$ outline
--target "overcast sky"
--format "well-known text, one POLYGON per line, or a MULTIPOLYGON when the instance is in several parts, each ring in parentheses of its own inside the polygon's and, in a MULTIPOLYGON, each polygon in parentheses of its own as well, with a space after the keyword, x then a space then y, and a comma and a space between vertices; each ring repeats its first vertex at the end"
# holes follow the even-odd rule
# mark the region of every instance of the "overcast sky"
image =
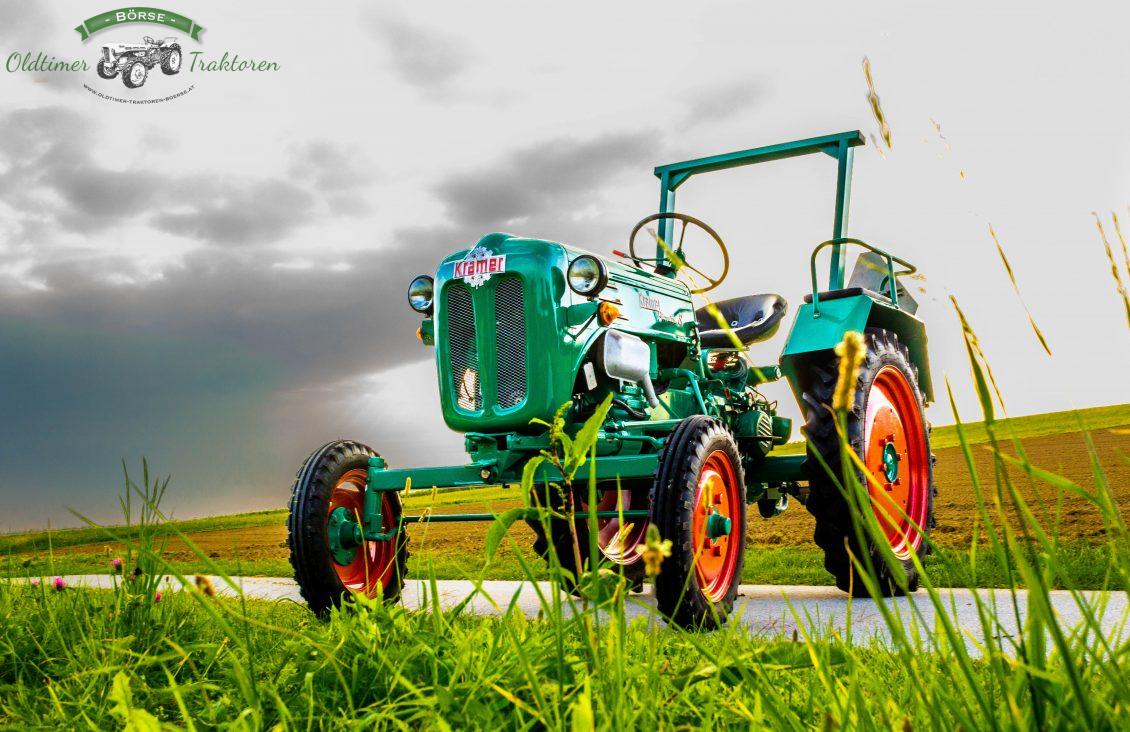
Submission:
MULTIPOLYGON (((82 85, 125 97, 122 82, 83 74, 0 74, 0 530, 75 523, 64 504, 100 519, 113 519, 122 459, 136 467, 142 456, 173 479, 168 504, 181 517, 285 506, 293 473, 307 453, 327 440, 346 436, 368 442, 399 466, 461 462, 463 441, 441 424, 432 354, 413 337, 419 321, 403 299, 408 279, 492 230, 540 235, 608 254, 658 202, 655 164, 856 128, 875 135, 860 61, 867 54, 893 136, 892 150, 858 149, 850 232, 914 261, 926 274, 920 314, 928 324, 935 381, 952 380, 963 417, 976 418, 961 338, 947 298, 956 295, 981 337, 1012 415, 1129 401, 1130 333, 1090 211, 1119 212, 1130 235, 1130 48, 1125 41, 1130 9, 1116 3, 811 3, 643 2, 211 3, 177 0, 175 7, 207 30, 185 50, 276 61, 278 73, 152 74, 139 95, 156 98, 194 84, 190 94, 158 105, 124 105, 97 98, 82 85), (1054 356, 1042 353, 988 234, 992 223, 1054 356)), ((679 209, 708 220, 731 246, 734 270, 718 296, 773 291, 798 306, 806 290, 808 252, 831 233, 834 162, 822 155, 696 178, 680 190, 679 209)), ((176 34, 172 29, 118 25, 81 43, 73 28, 108 4, 1 1, 0 52, 33 51, 95 63, 102 43, 176 34)), ((785 332, 753 350, 760 361, 774 362, 785 332)), ((777 389, 785 415, 798 414, 787 388, 777 389)), ((929 414, 938 425, 953 421, 947 403, 929 414)))

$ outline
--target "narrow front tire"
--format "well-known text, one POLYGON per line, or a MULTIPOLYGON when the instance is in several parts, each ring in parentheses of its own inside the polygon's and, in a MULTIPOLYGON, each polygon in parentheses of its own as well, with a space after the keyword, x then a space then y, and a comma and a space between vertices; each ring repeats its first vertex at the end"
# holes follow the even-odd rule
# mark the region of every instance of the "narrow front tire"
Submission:
POLYGON ((121 71, 123 83, 127 88, 133 89, 141 87, 145 82, 148 73, 148 69, 142 61, 134 61, 127 64, 121 71))
POLYGON ((335 441, 322 446, 308 457, 298 472, 292 491, 287 525, 291 564, 302 594, 312 611, 320 615, 341 604, 343 598, 355 594, 394 602, 399 599, 407 570, 407 537, 402 527, 397 531, 401 513, 400 497, 394 492, 381 493, 382 531, 397 533, 386 541, 361 540, 357 545, 343 545, 330 531, 338 531, 342 519, 359 520, 363 513, 369 459, 378 455, 368 446, 352 441, 335 441))
POLYGON ((662 614, 676 624, 689 628, 716 629, 726 622, 737 597, 744 559, 746 512, 744 475, 739 450, 730 432, 717 420, 700 414, 683 420, 665 442, 660 458, 651 506, 652 519, 662 538, 672 542, 671 555, 663 561, 655 581, 658 608, 662 614))

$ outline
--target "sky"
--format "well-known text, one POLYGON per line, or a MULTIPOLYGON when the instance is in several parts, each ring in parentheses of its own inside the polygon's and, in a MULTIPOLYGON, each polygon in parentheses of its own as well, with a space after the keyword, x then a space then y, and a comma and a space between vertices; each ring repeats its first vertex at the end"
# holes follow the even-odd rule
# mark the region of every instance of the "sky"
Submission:
MULTIPOLYGON (((153 72, 136 93, 93 73, 101 44, 178 35, 172 28, 120 24, 81 40, 73 28, 109 5, 0 0, 0 50, 89 62, 86 73, 0 71, 0 531, 81 524, 68 508, 98 521, 115 520, 124 464, 136 475, 144 456, 157 474, 173 476, 164 508, 181 517, 285 507, 294 473, 307 453, 333 438, 369 442, 396 467, 463 463, 462 440, 441 423, 432 351, 414 339, 419 319, 404 302, 408 280, 492 231, 541 236, 609 255, 659 202, 654 165, 856 128, 872 138, 856 154, 849 232, 918 264, 935 383, 951 382, 962 419, 977 419, 964 347, 949 298, 956 297, 980 337, 1011 415, 1129 402, 1130 332, 1091 211, 1099 212, 1120 260, 1110 212, 1117 212, 1130 235, 1130 47, 1124 42, 1130 7, 1111 3, 979 3, 520 2, 210 3, 182 0, 168 7, 205 27, 197 42, 179 35, 186 52, 274 61, 278 72, 153 72), (891 131, 891 147, 879 146, 861 64, 866 55, 891 131), (176 100, 123 105, 90 93, 84 85, 110 96, 155 99, 192 88, 176 100), (1024 298, 1017 298, 989 233, 993 225, 1024 298), (1029 327, 1026 303, 1053 353, 1045 354, 1029 327)), ((693 178, 679 191, 678 208, 710 222, 731 248, 732 272, 715 297, 777 291, 796 308, 808 290, 808 252, 831 234, 835 163, 822 155, 693 178)), ((756 361, 772 364, 783 346, 785 331, 751 350, 756 361)), ((952 408, 942 393, 927 415, 936 425, 954 422, 952 408)), ((799 414, 787 387, 768 388, 787 417, 799 414)))

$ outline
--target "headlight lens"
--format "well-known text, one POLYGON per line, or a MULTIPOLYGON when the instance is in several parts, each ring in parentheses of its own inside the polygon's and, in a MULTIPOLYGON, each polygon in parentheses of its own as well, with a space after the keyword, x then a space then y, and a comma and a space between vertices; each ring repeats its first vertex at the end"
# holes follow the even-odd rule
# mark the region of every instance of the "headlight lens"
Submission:
POLYGON ((408 289, 408 301, 412 309, 423 314, 431 314, 433 308, 434 290, 434 285, 433 278, 427 275, 420 275, 411 282, 408 289))
POLYGON ((596 295, 606 286, 608 278, 607 269, 604 263, 594 255, 581 255, 572 260, 567 269, 567 280, 571 289, 578 294, 591 297, 596 295))

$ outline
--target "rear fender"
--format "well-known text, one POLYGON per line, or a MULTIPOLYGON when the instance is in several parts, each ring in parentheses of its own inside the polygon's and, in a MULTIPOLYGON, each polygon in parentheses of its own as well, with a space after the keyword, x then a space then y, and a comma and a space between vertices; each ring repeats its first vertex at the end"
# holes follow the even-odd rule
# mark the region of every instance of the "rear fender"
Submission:
POLYGON ((799 309, 781 358, 781 368, 799 402, 804 390, 804 362, 808 356, 835 348, 847 331, 864 332, 867 327, 883 328, 894 333, 908 348, 911 362, 918 371, 919 386, 927 402, 934 402, 934 392, 928 359, 927 340, 924 324, 914 316, 883 301, 862 294, 819 301, 819 316, 810 302, 799 309))

